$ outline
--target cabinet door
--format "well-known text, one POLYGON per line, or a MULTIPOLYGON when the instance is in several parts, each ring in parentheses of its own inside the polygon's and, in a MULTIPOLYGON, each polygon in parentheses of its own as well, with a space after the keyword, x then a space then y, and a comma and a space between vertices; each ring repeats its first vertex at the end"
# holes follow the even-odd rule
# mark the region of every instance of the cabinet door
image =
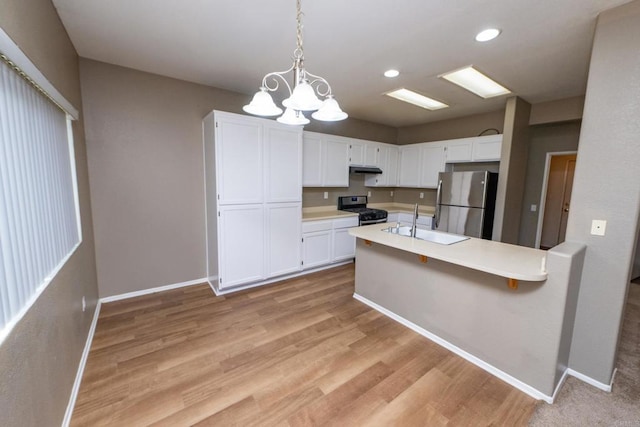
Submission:
POLYGON ((267 268, 266 277, 273 277, 298 271, 301 269, 301 239, 302 235, 301 228, 301 203, 287 203, 283 204, 266 204, 267 257, 267 268))
POLYGON ((348 233, 348 228, 343 228, 339 229, 335 229, 333 232, 334 249, 333 254, 333 260, 338 261, 356 257, 355 256, 356 238, 348 233))
POLYGON ((349 141, 349 165, 357 165, 361 166, 364 165, 365 157, 365 146, 363 141, 353 139, 349 141))
POLYGON ((396 187, 398 184, 399 153, 399 147, 389 146, 387 149, 388 155, 387 153, 386 169, 383 169, 383 174, 385 174, 386 186, 391 187, 396 187))
POLYGON ((219 285, 221 289, 261 280, 265 277, 264 273, 265 267, 264 262, 265 222, 263 204, 258 205, 241 205, 221 206, 219 211, 218 228, 219 285))
POLYGON ((378 156, 380 144, 365 142, 364 145, 364 165, 369 166, 379 166, 380 168, 381 163, 378 156))
POLYGON ((441 143, 426 143, 421 145, 421 158, 420 187, 427 188, 436 188, 438 183, 438 173, 444 171, 445 166, 444 149, 444 145, 441 143))
POLYGON ((400 149, 400 159, 399 182, 399 187, 420 187, 420 171, 421 167, 420 156, 420 145, 411 145, 409 146, 402 146, 400 149))
POLYGON ((251 118, 221 116, 216 118, 216 149, 217 187, 220 204, 242 204, 259 203, 263 201, 263 157, 262 124, 251 118))
POLYGON ((323 167, 323 145, 320 136, 309 134, 305 132, 303 139, 303 186, 308 187, 319 187, 323 185, 322 179, 323 167))
POLYGON ((332 245, 332 230, 324 230, 320 231, 307 233, 303 234, 303 268, 307 269, 329 264, 332 262, 332 255, 331 251, 332 245))
POLYGON ((473 161, 500 161, 501 157, 502 135, 492 135, 478 138, 474 141, 473 152, 473 161))
POLYGON ((349 154, 349 143, 336 139, 327 138, 324 142, 325 146, 324 166, 323 169, 324 173, 323 182, 323 186, 332 187, 349 187, 349 168, 348 164, 349 154))
POLYGON ((264 126, 265 168, 265 194, 266 202, 298 202, 302 200, 302 132, 300 128, 276 124, 272 125, 264 126))
POLYGON ((446 162, 450 163, 455 162, 470 162, 472 159, 472 141, 468 139, 460 140, 448 141, 446 144, 446 162))

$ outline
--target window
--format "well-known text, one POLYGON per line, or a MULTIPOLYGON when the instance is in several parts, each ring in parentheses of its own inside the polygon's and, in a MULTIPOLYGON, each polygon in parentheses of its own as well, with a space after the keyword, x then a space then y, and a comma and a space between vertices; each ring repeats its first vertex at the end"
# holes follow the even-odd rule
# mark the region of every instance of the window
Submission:
POLYGON ((28 78, 16 72, 16 64, 0 59, 0 343, 53 279, 81 242, 81 232, 71 125, 71 117, 28 78))

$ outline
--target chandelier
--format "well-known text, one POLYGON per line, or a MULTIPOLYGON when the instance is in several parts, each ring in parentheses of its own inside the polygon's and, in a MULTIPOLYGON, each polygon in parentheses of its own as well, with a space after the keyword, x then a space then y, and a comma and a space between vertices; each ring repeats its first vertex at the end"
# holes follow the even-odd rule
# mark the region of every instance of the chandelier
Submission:
POLYGON ((282 114, 276 121, 292 125, 303 125, 309 123, 303 112, 308 111, 315 111, 310 115, 315 119, 321 121, 337 121, 346 119, 349 115, 342 111, 333 96, 329 83, 322 77, 310 73, 304 69, 304 54, 303 49, 301 0, 297 0, 297 46, 293 54, 293 65, 286 71, 268 73, 263 77, 260 89, 254 96, 250 104, 244 106, 243 110, 250 114, 262 116, 274 116, 282 114), (276 105, 269 93, 278 90, 281 81, 289 91, 289 97, 282 101, 285 111, 276 105), (293 89, 284 75, 293 72, 293 89), (323 96, 324 100, 317 98, 323 96))

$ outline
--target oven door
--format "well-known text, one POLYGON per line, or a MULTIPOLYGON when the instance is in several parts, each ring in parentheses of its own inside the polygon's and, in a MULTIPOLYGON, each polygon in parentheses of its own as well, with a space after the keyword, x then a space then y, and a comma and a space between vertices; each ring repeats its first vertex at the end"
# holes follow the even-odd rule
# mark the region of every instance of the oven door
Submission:
POLYGON ((359 223, 360 226, 375 224, 381 223, 385 223, 387 222, 387 218, 381 218, 383 219, 364 220, 360 220, 359 223))

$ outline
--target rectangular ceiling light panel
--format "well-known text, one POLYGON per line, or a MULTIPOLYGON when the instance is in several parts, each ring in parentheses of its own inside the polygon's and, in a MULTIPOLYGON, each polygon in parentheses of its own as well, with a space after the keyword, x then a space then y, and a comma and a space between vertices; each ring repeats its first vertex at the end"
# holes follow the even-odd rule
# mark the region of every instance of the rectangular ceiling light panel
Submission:
POLYGON ((443 74, 440 77, 460 86, 467 90, 472 92, 481 97, 488 98, 509 94, 511 91, 491 79, 470 66, 455 71, 443 74))
POLYGON ((416 105, 423 108, 431 110, 435 110, 449 107, 448 105, 441 102, 404 88, 402 88, 385 94, 389 96, 411 104, 416 105))

